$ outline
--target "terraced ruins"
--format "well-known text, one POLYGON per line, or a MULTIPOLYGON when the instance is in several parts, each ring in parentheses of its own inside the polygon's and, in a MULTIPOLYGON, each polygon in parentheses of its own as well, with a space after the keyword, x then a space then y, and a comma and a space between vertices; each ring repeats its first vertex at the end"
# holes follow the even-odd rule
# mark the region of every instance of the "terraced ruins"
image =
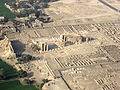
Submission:
MULTIPOLYGON (((24 54, 28 54, 34 56, 34 60, 26 63, 13 64, 18 68, 26 71, 32 76, 28 79, 34 80, 38 83, 41 83, 42 79, 45 78, 51 80, 43 86, 42 90, 77 90, 120 90, 120 66, 119 68, 120 62, 120 11, 119 13, 120 8, 120 4, 119 0, 102 0, 108 4, 110 4, 107 6, 101 2, 101 0, 60 0, 58 1, 49 3, 49 8, 44 9, 47 14, 53 19, 53 22, 47 23, 36 23, 30 28, 23 26, 20 33, 13 33, 7 34, 7 38, 12 42, 12 47, 16 54, 20 53, 24 54), (110 5, 118 10, 118 12, 109 7, 110 5), (34 26, 37 25, 37 27, 34 26)), ((13 60, 12 64, 17 62, 13 60)))

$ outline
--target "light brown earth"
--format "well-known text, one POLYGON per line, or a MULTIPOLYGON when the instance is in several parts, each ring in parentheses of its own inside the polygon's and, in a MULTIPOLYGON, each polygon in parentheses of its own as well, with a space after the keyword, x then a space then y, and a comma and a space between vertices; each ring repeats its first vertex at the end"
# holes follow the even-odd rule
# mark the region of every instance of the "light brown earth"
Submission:
MULTIPOLYGON (((58 0, 60 1, 50 3, 50 7, 45 9, 48 15, 53 18, 54 22, 48 23, 43 24, 43 27, 33 28, 27 28, 25 27, 21 33, 16 35, 12 34, 7 36, 11 41, 15 39, 20 41, 24 45, 25 45, 24 49, 23 54, 29 54, 37 58, 35 60, 28 63, 22 64, 20 66, 29 73, 31 72, 35 74, 29 79, 34 79, 40 83, 43 78, 47 78, 52 81, 45 84, 43 90, 80 90, 120 90, 120 66, 119 68, 120 62, 120 13, 117 12, 108 7, 101 3, 97 0, 58 0), (31 47, 35 43, 41 50, 39 51, 33 51, 31 47), (41 49, 41 44, 46 44, 49 46, 49 50, 45 50, 45 51, 41 49), (77 37, 81 38, 82 37, 86 38, 86 41, 78 42, 77 37), (53 44, 57 45, 57 48, 53 48, 53 44), (90 37, 92 39, 87 41, 90 37), (64 37, 61 38, 62 34, 64 37)), ((112 5, 117 8, 120 8, 118 0, 104 0, 108 3, 112 5)), ((17 49, 19 52, 19 47, 17 49)))

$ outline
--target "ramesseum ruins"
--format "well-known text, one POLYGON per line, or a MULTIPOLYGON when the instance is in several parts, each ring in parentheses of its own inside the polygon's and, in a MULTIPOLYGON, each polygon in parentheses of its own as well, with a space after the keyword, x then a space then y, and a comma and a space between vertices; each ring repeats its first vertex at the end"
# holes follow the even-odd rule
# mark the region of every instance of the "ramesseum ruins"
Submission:
POLYGON ((25 26, 21 28, 21 33, 8 33, 7 35, 1 36, 0 41, 0 57, 6 60, 11 64, 10 60, 12 61, 12 65, 18 69, 22 69, 26 71, 33 74, 29 79, 33 79, 39 83, 44 78, 48 78, 46 79, 51 80, 43 86, 43 90, 120 90, 120 11, 119 13, 120 7, 120 0, 61 0, 49 3, 49 8, 46 8, 45 11, 52 19, 53 17, 53 22, 40 24, 41 23, 33 23, 39 27, 33 27, 29 28, 25 26), (16 64, 17 60, 17 53, 28 54, 34 56, 35 60, 30 61, 26 63, 16 64))

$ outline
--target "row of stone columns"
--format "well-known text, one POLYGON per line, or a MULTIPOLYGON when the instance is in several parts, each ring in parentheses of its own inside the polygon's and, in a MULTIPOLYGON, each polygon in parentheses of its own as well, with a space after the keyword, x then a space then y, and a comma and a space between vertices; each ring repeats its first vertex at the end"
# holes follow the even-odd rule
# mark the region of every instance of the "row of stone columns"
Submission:
MULTIPOLYGON (((63 42, 66 42, 66 38, 68 38, 64 36, 66 35, 61 35, 60 38, 63 42)), ((90 39, 89 37, 84 37, 84 39, 87 43, 90 39)), ((82 41, 83 37, 79 38, 82 39, 78 41, 81 43, 82 43, 82 41)), ((73 43, 75 43, 74 41, 73 43)))
POLYGON ((41 45, 41 51, 48 51, 49 50, 48 45, 49 44, 43 43, 41 45))

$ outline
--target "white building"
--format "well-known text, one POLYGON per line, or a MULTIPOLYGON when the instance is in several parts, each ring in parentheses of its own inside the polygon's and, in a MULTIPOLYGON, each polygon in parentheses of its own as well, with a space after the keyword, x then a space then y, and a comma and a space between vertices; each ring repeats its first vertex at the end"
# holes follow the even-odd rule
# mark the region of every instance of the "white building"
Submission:
POLYGON ((0 16, 0 21, 3 21, 4 19, 4 17, 2 16, 0 16))

